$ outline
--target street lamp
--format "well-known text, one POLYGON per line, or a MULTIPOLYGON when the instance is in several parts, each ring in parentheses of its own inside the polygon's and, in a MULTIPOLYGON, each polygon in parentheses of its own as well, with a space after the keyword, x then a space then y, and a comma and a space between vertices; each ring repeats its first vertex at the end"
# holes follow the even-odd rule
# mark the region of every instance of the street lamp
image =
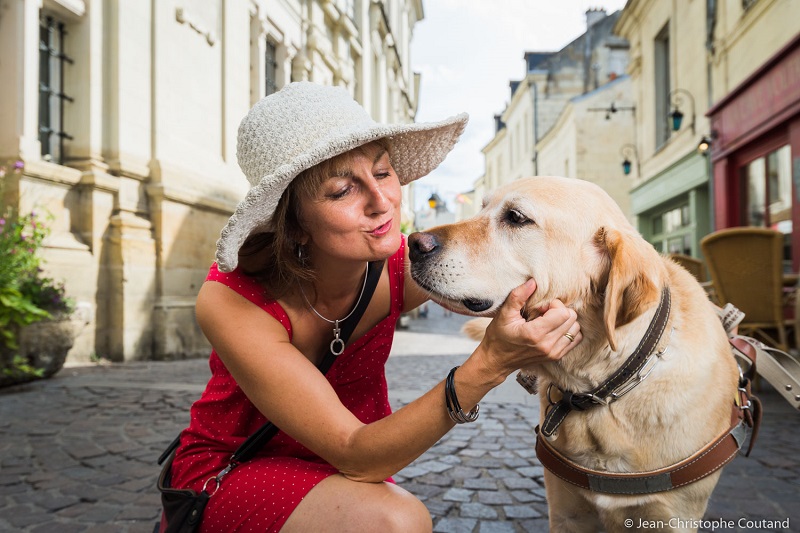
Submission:
POLYGON ((631 158, 635 159, 637 168, 637 176, 640 176, 639 167, 639 163, 638 152, 634 144, 626 144, 621 147, 620 151, 620 155, 624 158, 622 163, 623 173, 628 176, 631 172, 632 166, 631 158))
POLYGON ((698 153, 702 155, 706 155, 711 148, 713 142, 716 138, 716 132, 712 131, 709 135, 704 135, 698 145, 697 149, 698 153))
POLYGON ((428 202, 429 207, 433 210, 435 210, 438 204, 438 196, 434 193, 429 197, 428 202))
POLYGON ((672 124, 672 131, 677 132, 681 127, 684 114, 681 112, 679 107, 682 100, 680 95, 683 94, 689 98, 691 105, 691 114, 692 112, 691 125, 692 133, 695 134, 695 125, 696 121, 695 110, 695 102, 693 96, 686 89, 677 88, 670 91, 668 95, 668 99, 673 107, 672 111, 667 115, 671 118, 672 124))

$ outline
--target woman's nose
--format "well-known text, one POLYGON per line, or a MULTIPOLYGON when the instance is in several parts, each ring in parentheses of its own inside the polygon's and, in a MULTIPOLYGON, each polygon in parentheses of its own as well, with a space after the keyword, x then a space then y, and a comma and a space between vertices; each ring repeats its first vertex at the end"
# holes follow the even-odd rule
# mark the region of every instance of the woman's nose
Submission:
POLYGON ((375 211, 386 212, 390 207, 390 203, 386 196, 385 192, 376 179, 371 180, 368 188, 369 198, 369 206, 373 208, 375 211))

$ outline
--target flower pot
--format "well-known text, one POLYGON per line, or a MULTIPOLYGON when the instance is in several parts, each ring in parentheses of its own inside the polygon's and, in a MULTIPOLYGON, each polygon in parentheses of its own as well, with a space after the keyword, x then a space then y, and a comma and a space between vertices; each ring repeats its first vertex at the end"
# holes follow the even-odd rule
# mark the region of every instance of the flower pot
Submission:
POLYGON ((29 381, 40 378, 50 378, 63 367, 68 352, 73 345, 75 337, 75 324, 69 317, 55 317, 30 324, 20 329, 17 334, 18 350, 11 351, 3 348, 0 354, 0 366, 10 368, 15 355, 21 356, 29 366, 42 371, 40 376, 25 372, 13 371, 10 376, 5 373, 0 374, 0 386, 6 386, 29 381))

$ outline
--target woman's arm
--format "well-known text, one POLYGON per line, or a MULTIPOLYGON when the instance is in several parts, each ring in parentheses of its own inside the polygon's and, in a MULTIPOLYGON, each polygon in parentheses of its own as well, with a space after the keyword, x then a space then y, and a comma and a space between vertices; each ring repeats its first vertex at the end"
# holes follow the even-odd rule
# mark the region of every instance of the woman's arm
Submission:
MULTIPOLYGON (((285 330, 278 322, 241 296, 218 283, 205 283, 197 301, 198 320, 202 329, 243 391, 259 410, 280 428, 341 471, 347 477, 358 481, 379 482, 399 471, 425 452, 453 427, 445 406, 443 382, 418 399, 384 419, 364 425, 343 405, 326 379, 306 357, 292 346, 285 330)), ((519 311, 536 285, 531 281, 513 291, 487 330, 484 340, 455 374, 455 386, 460 404, 466 413, 493 388, 503 382, 508 375, 523 366, 558 359, 577 343, 569 343, 564 335, 575 322, 575 313, 558 304, 553 305, 544 315, 526 324, 519 311)))

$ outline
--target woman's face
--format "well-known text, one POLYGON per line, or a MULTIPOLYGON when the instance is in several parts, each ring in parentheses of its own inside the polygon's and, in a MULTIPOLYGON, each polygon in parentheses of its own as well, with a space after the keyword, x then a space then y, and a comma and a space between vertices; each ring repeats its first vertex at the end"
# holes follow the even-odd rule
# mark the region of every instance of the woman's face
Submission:
POLYGON ((370 144, 352 153, 349 164, 330 175, 322 183, 316 197, 300 199, 300 223, 306 233, 308 250, 312 261, 318 266, 330 259, 349 259, 361 261, 384 259, 396 252, 400 245, 400 215, 401 189, 398 177, 390 163, 388 153, 378 145, 370 144))

